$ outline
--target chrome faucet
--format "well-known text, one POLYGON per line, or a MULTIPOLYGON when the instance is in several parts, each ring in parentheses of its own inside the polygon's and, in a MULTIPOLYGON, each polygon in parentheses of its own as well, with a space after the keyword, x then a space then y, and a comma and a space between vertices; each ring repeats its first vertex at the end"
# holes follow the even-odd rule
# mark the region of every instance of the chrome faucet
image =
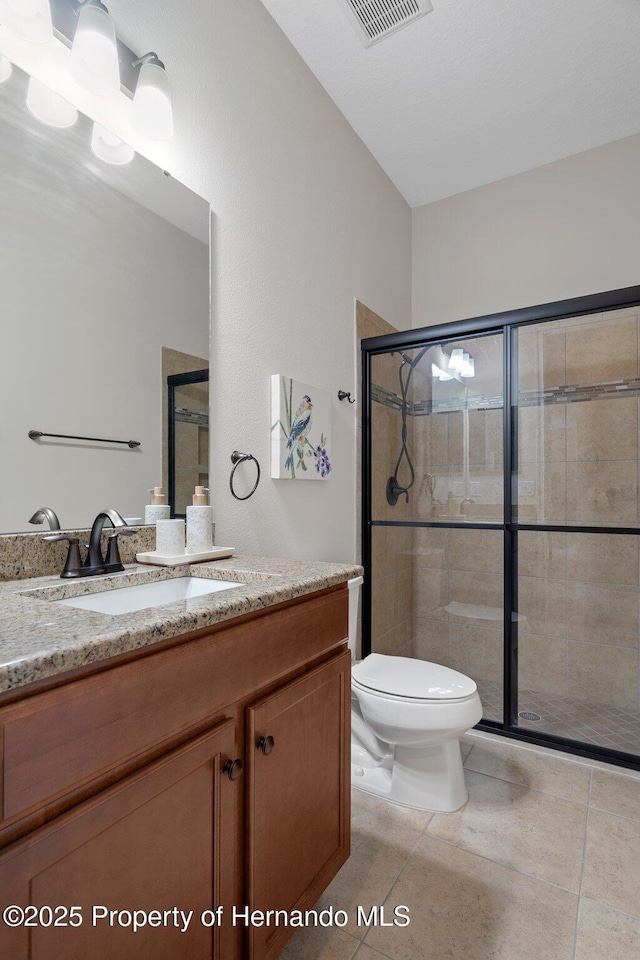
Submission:
POLYGON ((78 537, 57 533, 42 538, 48 542, 69 541, 69 550, 61 578, 78 578, 123 571, 124 567, 120 557, 117 540, 119 535, 130 536, 136 532, 129 528, 121 515, 116 510, 108 509, 97 514, 92 526, 86 558, 83 565, 81 558, 78 537), (111 523, 115 532, 109 536, 108 550, 106 560, 102 553, 100 541, 103 528, 107 522, 111 523))
POLYGON ((32 524, 42 524, 46 518, 48 522, 49 528, 51 530, 60 530, 60 522, 55 512, 49 507, 44 507, 38 509, 33 515, 28 522, 32 524))

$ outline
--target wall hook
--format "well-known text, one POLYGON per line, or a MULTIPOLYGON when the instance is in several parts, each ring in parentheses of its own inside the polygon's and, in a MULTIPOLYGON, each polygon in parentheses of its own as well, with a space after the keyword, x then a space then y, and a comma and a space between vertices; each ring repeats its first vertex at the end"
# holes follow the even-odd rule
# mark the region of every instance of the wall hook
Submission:
POLYGON ((338 397, 339 401, 344 401, 342 400, 347 399, 350 404, 356 403, 356 400, 351 398, 350 392, 346 392, 342 390, 338 390, 338 397))

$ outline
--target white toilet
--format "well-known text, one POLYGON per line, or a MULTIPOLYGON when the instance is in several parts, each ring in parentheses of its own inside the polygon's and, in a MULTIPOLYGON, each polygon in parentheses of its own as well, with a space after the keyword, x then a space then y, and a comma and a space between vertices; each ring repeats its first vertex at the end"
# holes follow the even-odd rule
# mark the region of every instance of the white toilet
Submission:
MULTIPOLYGON (((446 812, 454 811, 463 805, 468 798, 458 738, 482 718, 482 706, 475 682, 457 671, 426 661, 372 653, 352 668, 352 784, 359 789, 416 808, 446 812)), ((358 592, 363 579, 359 577, 349 581, 349 646, 355 659, 356 645, 358 592)))

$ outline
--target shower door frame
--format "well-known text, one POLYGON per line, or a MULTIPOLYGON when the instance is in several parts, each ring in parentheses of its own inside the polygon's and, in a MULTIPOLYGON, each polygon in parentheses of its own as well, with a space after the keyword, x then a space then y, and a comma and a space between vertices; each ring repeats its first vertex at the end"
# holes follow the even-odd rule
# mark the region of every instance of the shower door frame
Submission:
POLYGON ((372 534, 374 526, 431 527, 449 529, 503 530, 504 647, 503 652, 503 717, 501 722, 483 718, 476 728, 511 738, 634 769, 640 770, 640 757, 605 747, 595 746, 554 734, 535 731, 518 725, 518 653, 517 594, 518 580, 517 561, 518 533, 522 531, 640 535, 640 526, 633 527, 519 523, 513 509, 514 478, 517 482, 517 406, 514 402, 514 373, 517 381, 517 356, 515 349, 518 328, 534 324, 640 306, 640 285, 459 321, 372 337, 361 341, 362 363, 362 563, 365 569, 362 599, 362 657, 371 653, 372 595, 371 590, 372 534), (372 516, 372 424, 371 363, 373 357, 393 351, 417 349, 432 343, 503 334, 503 522, 409 521, 374 520, 372 516))

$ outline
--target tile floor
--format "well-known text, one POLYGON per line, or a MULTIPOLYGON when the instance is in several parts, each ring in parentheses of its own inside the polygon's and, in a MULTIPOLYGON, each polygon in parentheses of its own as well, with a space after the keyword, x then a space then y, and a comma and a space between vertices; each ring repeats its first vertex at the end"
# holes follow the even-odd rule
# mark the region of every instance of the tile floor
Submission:
MULTIPOLYGON (((520 689, 518 697, 518 711, 530 711, 540 715, 541 720, 530 722, 521 718, 521 725, 527 728, 566 737, 580 742, 598 745, 634 754, 640 754, 640 713, 565 697, 520 689)), ((502 721, 502 685, 498 682, 477 680, 486 718, 502 721)))
POLYGON ((346 928, 309 928, 298 931, 281 956, 281 960, 557 960, 640 960, 640 777, 603 764, 591 764, 560 753, 474 732, 462 740, 470 798, 465 807, 453 814, 432 814, 402 807, 353 791, 352 854, 317 906, 346 910, 351 918, 346 928), (384 905, 387 920, 399 903, 410 907, 411 923, 405 927, 357 927, 356 905, 384 905))

